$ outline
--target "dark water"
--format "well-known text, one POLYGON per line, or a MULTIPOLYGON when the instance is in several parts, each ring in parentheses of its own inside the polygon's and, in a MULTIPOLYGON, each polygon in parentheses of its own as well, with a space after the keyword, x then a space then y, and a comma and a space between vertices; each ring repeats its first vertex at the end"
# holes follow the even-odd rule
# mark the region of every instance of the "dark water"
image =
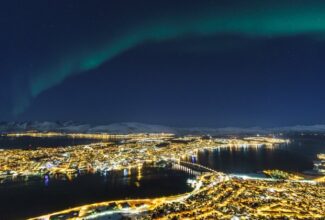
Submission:
MULTIPOLYGON (((278 169, 295 172, 300 172, 313 169, 313 160, 315 160, 318 153, 325 153, 325 136, 321 135, 313 136, 315 135, 306 135, 302 136, 290 136, 290 143, 277 146, 273 148, 264 147, 254 148, 239 148, 235 149, 227 148, 212 151, 204 150, 199 152, 196 159, 196 162, 219 171, 230 173, 254 173, 262 171, 266 169, 278 169)), ((192 161, 193 157, 186 160, 192 161)))
POLYGON ((131 175, 125 176, 124 172, 112 172, 105 176, 98 174, 83 175, 71 181, 65 180, 52 179, 47 182, 44 180, 36 180, 31 182, 9 183, 0 186, 0 219, 23 219, 27 217, 33 217, 85 204, 116 199, 137 198, 147 198, 179 194, 192 190, 185 181, 189 178, 188 174, 178 171, 159 168, 149 168, 143 168, 142 173, 143 176, 140 180, 136 170, 131 171, 131 175))
POLYGON ((14 137, 0 136, 0 149, 26 149, 40 147, 47 147, 68 146, 72 146, 100 142, 100 140, 90 139, 81 138, 59 137, 49 137, 45 138, 39 137, 27 137, 29 136, 14 137))

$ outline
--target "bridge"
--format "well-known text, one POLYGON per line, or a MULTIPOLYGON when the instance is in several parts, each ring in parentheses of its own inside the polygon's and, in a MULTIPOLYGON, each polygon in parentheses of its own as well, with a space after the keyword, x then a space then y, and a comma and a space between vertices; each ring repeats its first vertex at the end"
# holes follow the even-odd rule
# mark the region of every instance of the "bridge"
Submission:
POLYGON ((172 164, 172 168, 174 169, 183 171, 193 175, 200 175, 205 172, 219 173, 217 171, 203 165, 186 161, 175 160, 171 160, 172 164))

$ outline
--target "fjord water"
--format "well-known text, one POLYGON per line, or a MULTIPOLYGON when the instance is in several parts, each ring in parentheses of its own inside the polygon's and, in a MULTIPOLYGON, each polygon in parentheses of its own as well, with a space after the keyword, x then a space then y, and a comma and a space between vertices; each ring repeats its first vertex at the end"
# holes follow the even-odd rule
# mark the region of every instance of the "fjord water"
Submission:
MULTIPOLYGON (((222 172, 231 173, 250 174, 260 172, 267 169, 278 169, 293 172, 299 172, 308 171, 313 169, 313 161, 316 160, 317 154, 321 153, 325 153, 325 135, 296 135, 287 137, 291 140, 288 144, 282 144, 271 147, 264 146, 256 147, 251 147, 243 148, 245 147, 233 148, 221 148, 213 151, 203 150, 198 152, 197 158, 195 158, 195 162, 222 172)), ((189 162, 193 160, 193 158, 188 158, 189 162)))
POLYGON ((82 138, 60 137, 48 137, 44 138, 40 137, 35 137, 25 136, 15 137, 1 136, 0 134, 0 149, 30 149, 40 147, 52 147, 63 146, 61 147, 69 146, 73 146, 77 145, 88 144, 96 142, 98 142, 101 140, 89 139, 82 138))
POLYGON ((149 198, 180 194, 192 190, 186 181, 190 176, 183 172, 174 170, 159 168, 146 167, 142 169, 141 178, 136 170, 132 170, 131 173, 119 172, 110 172, 106 175, 96 174, 92 174, 82 175, 72 180, 56 179, 51 179, 33 180, 29 182, 21 182, 7 183, 0 185, 0 219, 24 219, 62 210, 69 208, 96 202, 132 198, 149 198))

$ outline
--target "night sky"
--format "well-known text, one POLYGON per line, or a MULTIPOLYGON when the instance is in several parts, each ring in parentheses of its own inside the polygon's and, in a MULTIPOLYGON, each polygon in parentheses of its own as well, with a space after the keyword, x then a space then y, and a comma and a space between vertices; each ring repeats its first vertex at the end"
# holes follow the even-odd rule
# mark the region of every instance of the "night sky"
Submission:
POLYGON ((116 122, 141 122, 184 127, 189 126, 215 127, 230 126, 278 126, 320 124, 325 122, 325 1, 309 0, 239 1, 221 0, 92 0, 88 1, 74 0, 9 0, 0 2, 0 121, 69 120, 100 124, 116 122))

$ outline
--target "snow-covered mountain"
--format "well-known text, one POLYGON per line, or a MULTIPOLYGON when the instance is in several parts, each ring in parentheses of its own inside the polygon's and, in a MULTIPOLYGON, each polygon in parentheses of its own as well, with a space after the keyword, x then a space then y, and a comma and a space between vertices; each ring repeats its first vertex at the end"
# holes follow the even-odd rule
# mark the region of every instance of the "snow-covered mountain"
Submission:
POLYGON ((52 131, 58 131, 75 132, 79 131, 82 132, 86 132, 90 127, 89 125, 85 124, 79 124, 71 121, 61 122, 50 122, 46 121, 42 122, 35 121, 33 122, 0 122, 0 132, 4 132, 23 131, 39 131, 43 132, 52 131))
POLYGON ((174 133, 177 131, 174 129, 166 126, 156 125, 152 125, 132 122, 124 123, 117 123, 106 125, 92 125, 73 122, 69 121, 65 122, 39 122, 0 122, 0 132, 13 132, 32 131, 47 132, 51 131, 73 133, 71 132, 92 133, 110 133, 117 134, 140 133, 159 133, 163 132, 168 133, 174 133))
POLYGON ((159 125, 142 124, 142 123, 129 122, 127 123, 117 123, 106 125, 96 126, 89 129, 89 132, 92 133, 105 132, 121 134, 134 133, 163 133, 161 132, 168 133, 175 133, 176 131, 175 129, 170 127, 159 125))
POLYGON ((37 131, 42 132, 47 132, 51 131, 73 133, 107 133, 118 134, 141 133, 159 133, 190 134, 209 134, 213 135, 220 134, 261 134, 279 132, 325 132, 325 125, 316 125, 306 126, 300 125, 289 127, 265 128, 256 127, 242 128, 235 127, 215 128, 175 128, 166 126, 146 124, 133 122, 117 123, 105 125, 94 125, 72 122, 73 121, 57 122, 50 122, 46 121, 42 122, 34 121, 36 122, 0 122, 0 133, 9 132, 37 131))
POLYGON ((310 126, 303 125, 299 125, 288 127, 283 127, 273 128, 270 130, 280 131, 284 131, 301 132, 325 132, 325 125, 319 124, 317 125, 308 125, 310 126))

